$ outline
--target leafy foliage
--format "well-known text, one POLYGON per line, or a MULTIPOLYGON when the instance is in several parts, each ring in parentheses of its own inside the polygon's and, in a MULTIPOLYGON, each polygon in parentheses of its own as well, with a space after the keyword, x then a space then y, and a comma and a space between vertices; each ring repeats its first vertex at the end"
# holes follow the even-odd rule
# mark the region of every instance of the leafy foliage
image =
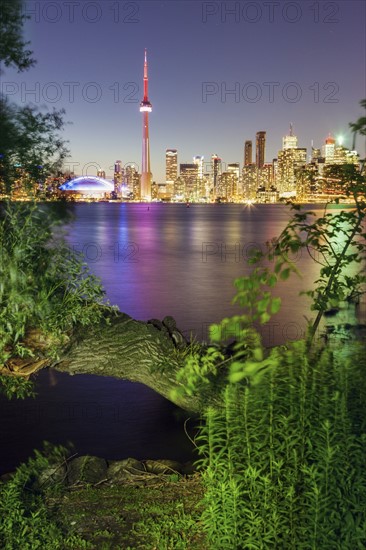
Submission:
POLYGON ((339 361, 327 350, 309 359, 307 355, 305 342, 296 342, 288 349, 277 350, 277 359, 255 387, 236 383, 227 385, 224 395, 223 409, 208 408, 198 442, 201 455, 201 466, 205 488, 203 519, 211 549, 247 548, 322 549, 326 550, 363 548, 366 543, 366 475, 364 465, 366 446, 366 381, 363 374, 366 364, 362 350, 355 348, 346 362, 339 361))
POLYGON ((31 57, 32 52, 26 48, 30 44, 22 39, 22 32, 23 24, 27 17, 22 11, 22 6, 23 2, 20 0, 3 0, 0 11, 0 61, 3 61, 6 67, 15 67, 19 71, 23 71, 34 65, 35 61, 31 57))
POLYGON ((69 152, 60 133, 64 126, 63 117, 65 110, 40 113, 35 106, 19 106, 12 104, 4 97, 0 97, 0 181, 4 186, 3 191, 9 194, 15 181, 21 178, 24 186, 30 190, 39 183, 43 183, 46 176, 51 173, 57 173, 69 152))
POLYGON ((53 447, 46 445, 43 453, 35 450, 35 457, 29 459, 27 463, 20 466, 10 480, 5 483, 0 483, 0 546, 5 550, 12 550, 16 548, 21 548, 25 550, 52 550, 72 548, 87 548, 91 546, 75 535, 65 535, 55 521, 51 519, 43 500, 43 495, 41 491, 35 489, 35 482, 45 469, 65 461, 65 449, 61 447, 53 447))
MULTIPOLYGON (((9 194, 16 180, 21 178, 24 186, 31 190, 39 183, 43 183, 46 176, 59 170, 68 152, 66 145, 60 133, 64 126, 63 118, 64 110, 42 113, 34 106, 27 105, 21 106, 10 103, 5 94, 0 94, 0 192, 9 194)), ((0 60, 6 67, 15 68, 20 72, 24 71, 32 67, 36 62, 31 56, 32 52, 26 48, 30 44, 22 39, 22 31, 24 22, 27 18, 23 11, 23 2, 19 0, 5 0, 1 3, 0 12, 0 60)))
MULTIPOLYGON (((325 311, 359 295, 364 289, 366 278, 364 271, 366 244, 365 222, 366 212, 366 181, 362 171, 351 165, 330 168, 330 173, 342 187, 345 196, 353 199, 355 209, 329 212, 327 206, 322 217, 292 204, 293 215, 280 236, 267 243, 266 252, 256 251, 250 261, 255 266, 251 274, 235 281, 237 293, 234 299, 245 311, 211 327, 211 339, 218 346, 230 341, 231 354, 227 360, 208 349, 206 355, 190 358, 178 376, 189 395, 215 384, 220 371, 220 364, 226 363, 227 377, 220 406, 209 406, 204 413, 198 444, 202 473, 205 486, 203 521, 211 548, 221 550, 236 548, 257 549, 275 548, 292 549, 352 550, 366 547, 366 385, 364 348, 356 342, 342 350, 332 351, 326 346, 314 346, 314 335, 325 311), (319 266, 319 275, 308 295, 312 300, 311 309, 318 313, 310 324, 307 339, 265 351, 253 323, 267 323, 282 303, 270 293, 278 282, 298 271, 289 256, 304 249, 319 266)), ((360 118, 354 130, 364 134, 366 122, 360 118)))
MULTIPOLYGON (((56 357, 59 348, 64 344, 73 328, 78 325, 87 326, 98 322, 102 319, 104 311, 103 306, 104 292, 98 279, 91 274, 88 267, 77 254, 70 250, 61 236, 56 233, 60 230, 55 209, 50 206, 41 207, 31 203, 8 203, 2 213, 0 224, 1 261, 0 266, 0 363, 4 363, 11 356, 32 356, 33 352, 28 343, 29 331, 35 328, 41 332, 46 342, 44 353, 49 356, 56 357)), ((6 385, 7 394, 26 388, 23 381, 20 385, 7 377, 1 377, 1 382, 6 385)))

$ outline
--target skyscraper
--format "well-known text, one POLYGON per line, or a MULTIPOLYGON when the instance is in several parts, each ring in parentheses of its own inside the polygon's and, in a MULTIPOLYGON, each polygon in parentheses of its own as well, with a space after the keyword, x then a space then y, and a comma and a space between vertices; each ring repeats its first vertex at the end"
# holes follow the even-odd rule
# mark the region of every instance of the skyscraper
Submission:
POLYGON ((264 164, 265 158, 266 131, 260 131, 256 133, 256 164, 257 168, 262 168, 264 164))
POLYGON ((175 149, 167 149, 166 152, 166 184, 174 184, 174 183, 178 176, 177 150, 175 149))
POLYGON ((150 166, 149 130, 149 114, 152 110, 152 106, 148 98, 148 75, 147 52, 145 48, 144 67, 144 76, 143 80, 144 86, 144 97, 140 104, 140 112, 143 113, 143 129, 142 152, 142 162, 141 185, 141 199, 149 201, 151 200, 151 192, 152 176, 150 166))
POLYGON ((221 158, 219 158, 217 154, 213 154, 211 158, 212 173, 213 179, 213 193, 215 197, 219 197, 219 192, 218 185, 220 176, 222 172, 221 165, 221 158))
POLYGON ((193 163, 197 165, 198 167, 198 175, 199 179, 201 179, 203 178, 204 168, 204 156, 194 156, 193 159, 193 163))
POLYGON ((252 164, 252 142, 251 140, 247 140, 246 142, 245 140, 244 153, 244 165, 246 166, 250 164, 252 164))
POLYGON ((132 164, 125 165, 124 174, 124 186, 129 196, 132 195, 135 200, 140 200, 141 196, 140 195, 141 184, 140 186, 141 178, 136 166, 132 164))
POLYGON ((289 148, 279 151, 278 156, 278 164, 276 178, 276 185, 280 195, 286 196, 296 195, 297 183, 297 174, 298 170, 305 166, 307 157, 307 152, 306 148, 289 148))
POLYGON ((296 149, 298 141, 297 137, 293 135, 293 126, 294 125, 290 124, 290 130, 289 135, 287 135, 283 137, 283 149, 296 149))
POLYGON ((121 187, 123 178, 123 174, 122 161, 118 159, 115 163, 114 168, 114 191, 119 198, 121 195, 121 187))
POLYGON ((189 164, 185 163, 186 164, 180 164, 180 179, 184 180, 185 188, 185 198, 188 200, 197 200, 199 196, 199 186, 198 169, 198 165, 193 163, 189 164))
POLYGON ((333 164, 334 160, 336 143, 334 138, 330 135, 326 138, 325 145, 322 146, 322 155, 325 159, 325 163, 328 164, 333 164))

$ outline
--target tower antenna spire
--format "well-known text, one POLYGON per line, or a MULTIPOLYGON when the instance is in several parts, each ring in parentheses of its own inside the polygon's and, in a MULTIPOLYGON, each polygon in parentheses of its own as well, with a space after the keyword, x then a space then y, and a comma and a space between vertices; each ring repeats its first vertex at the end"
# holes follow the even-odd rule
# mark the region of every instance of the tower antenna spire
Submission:
POLYGON ((148 69, 147 54, 147 50, 145 47, 144 54, 144 101, 148 101, 148 69))

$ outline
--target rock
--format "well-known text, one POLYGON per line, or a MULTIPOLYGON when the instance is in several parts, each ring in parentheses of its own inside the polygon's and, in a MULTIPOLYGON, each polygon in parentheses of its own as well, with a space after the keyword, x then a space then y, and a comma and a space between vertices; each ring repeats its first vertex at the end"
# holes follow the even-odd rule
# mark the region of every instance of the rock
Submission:
POLYGON ((6 483, 11 480, 14 476, 16 472, 7 472, 9 473, 5 473, 0 476, 0 482, 6 483))
POLYGON ((107 476, 110 481, 116 482, 125 480, 133 478, 134 476, 143 474, 146 470, 143 464, 139 461, 132 458, 128 458, 123 460, 117 461, 108 461, 109 466, 107 472, 107 476))
POLYGON ((195 466, 193 461, 188 461, 182 465, 182 472, 180 472, 184 475, 190 475, 194 474, 197 470, 195 466))
POLYGON ((61 465, 56 465, 45 468, 40 474, 35 482, 32 487, 36 490, 44 490, 52 486, 58 485, 62 485, 66 483, 67 473, 67 469, 66 464, 59 464, 61 465))
POLYGON ((173 460, 163 459, 157 460, 149 460, 143 461, 147 472, 157 474, 157 475, 164 474, 172 474, 176 472, 182 473, 182 464, 178 462, 173 460))
POLYGON ((107 478, 107 471, 108 465, 106 460, 102 458, 87 455, 85 456, 77 457, 70 462, 67 476, 68 482, 71 485, 79 482, 95 484, 107 478))

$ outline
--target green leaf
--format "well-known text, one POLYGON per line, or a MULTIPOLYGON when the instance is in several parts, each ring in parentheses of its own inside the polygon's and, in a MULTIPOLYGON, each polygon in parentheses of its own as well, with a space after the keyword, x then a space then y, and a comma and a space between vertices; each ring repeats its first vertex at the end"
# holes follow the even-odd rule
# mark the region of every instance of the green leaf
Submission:
POLYGON ((290 268, 285 268, 280 274, 280 279, 284 281, 288 279, 290 275, 290 268))
POLYGON ((275 297, 277 298, 273 298, 271 302, 270 309, 271 314, 275 314, 280 310, 281 304, 281 298, 279 297, 275 297))
POLYGON ((260 320, 261 324, 263 324, 269 321, 271 317, 269 313, 265 312, 260 315, 260 320))
POLYGON ((239 372, 230 373, 228 378, 230 383, 236 383, 242 380, 246 377, 246 375, 243 371, 239 371, 239 372))

